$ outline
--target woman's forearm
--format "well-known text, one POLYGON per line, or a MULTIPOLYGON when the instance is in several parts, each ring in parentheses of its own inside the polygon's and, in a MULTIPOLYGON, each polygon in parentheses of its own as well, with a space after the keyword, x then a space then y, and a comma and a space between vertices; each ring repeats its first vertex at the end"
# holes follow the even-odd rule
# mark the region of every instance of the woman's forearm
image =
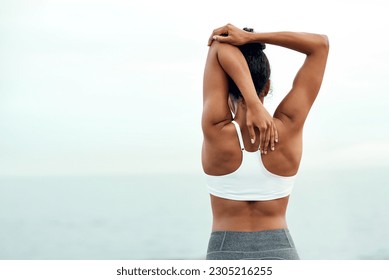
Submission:
POLYGON ((274 150, 274 143, 278 141, 278 134, 273 119, 264 107, 259 98, 252 80, 248 64, 241 51, 237 48, 228 44, 218 44, 215 46, 217 49, 217 58, 218 62, 226 74, 234 81, 243 97, 244 100, 247 107, 246 118, 246 123, 252 143, 255 143, 255 135, 254 127, 258 128, 260 132, 259 142, 262 152, 266 153, 269 145, 270 145, 271 150, 274 150))
POLYGON ((234 45, 243 45, 249 43, 264 43, 276 45, 298 51, 309 55, 319 50, 328 50, 329 45, 327 36, 318 34, 297 32, 270 32, 256 33, 248 32, 229 24, 225 25, 225 26, 215 29, 208 41, 208 45, 211 45, 214 40, 224 43, 228 43, 234 45))
POLYGON ((328 48, 328 40, 327 36, 318 34, 295 32, 266 32, 264 33, 253 33, 247 34, 247 43, 265 43, 269 44, 276 45, 287 48, 309 55, 319 50, 328 48))
POLYGON ((233 46, 226 44, 218 44, 217 49, 217 58, 219 63, 225 72, 235 83, 239 89, 248 107, 263 106, 257 94, 251 77, 249 68, 245 59, 243 55, 239 49, 233 46))

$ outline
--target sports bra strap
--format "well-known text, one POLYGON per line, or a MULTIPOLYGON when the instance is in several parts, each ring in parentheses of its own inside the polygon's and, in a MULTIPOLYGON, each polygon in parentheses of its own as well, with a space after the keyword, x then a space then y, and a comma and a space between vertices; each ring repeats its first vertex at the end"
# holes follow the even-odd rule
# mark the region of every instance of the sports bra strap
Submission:
POLYGON ((236 129, 238 138, 239 140, 240 146, 242 151, 243 149, 244 151, 244 144, 240 128, 239 124, 234 120, 232 120, 232 122, 234 125, 236 129))

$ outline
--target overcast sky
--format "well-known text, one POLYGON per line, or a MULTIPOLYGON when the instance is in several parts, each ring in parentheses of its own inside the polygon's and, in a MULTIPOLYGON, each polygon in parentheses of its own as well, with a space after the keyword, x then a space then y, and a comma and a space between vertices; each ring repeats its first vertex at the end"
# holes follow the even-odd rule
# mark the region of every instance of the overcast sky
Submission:
MULTIPOLYGON (((203 69, 208 48, 206 42, 212 30, 229 22, 241 28, 248 26, 258 31, 302 31, 328 34, 331 43, 330 55, 322 89, 306 123, 303 162, 304 168, 330 166, 336 168, 389 167, 389 138, 388 123, 389 88, 388 84, 389 62, 387 31, 389 23, 383 1, 309 1, 206 1, 148 1, 32 0, 0 1, 0 175, 54 175, 160 173, 200 173, 202 84, 203 69)), ((264 101, 271 112, 290 88, 293 77, 303 61, 304 55, 269 45, 266 50, 272 66, 273 95, 264 101)))

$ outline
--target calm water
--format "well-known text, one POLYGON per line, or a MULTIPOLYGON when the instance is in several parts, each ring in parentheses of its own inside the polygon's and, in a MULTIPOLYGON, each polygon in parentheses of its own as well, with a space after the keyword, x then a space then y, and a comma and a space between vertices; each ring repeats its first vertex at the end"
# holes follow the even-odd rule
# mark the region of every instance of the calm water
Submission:
MULTIPOLYGON (((211 223, 211 215, 208 195, 201 175, 151 175, 145 176, 109 177, 66 177, 0 178, 0 259, 203 259, 205 255, 211 223)), ((288 223, 301 257, 305 259, 389 259, 389 224, 387 216, 389 212, 388 193, 389 182, 386 170, 374 170, 326 171, 314 172, 301 171, 291 198, 288 215, 288 223)))

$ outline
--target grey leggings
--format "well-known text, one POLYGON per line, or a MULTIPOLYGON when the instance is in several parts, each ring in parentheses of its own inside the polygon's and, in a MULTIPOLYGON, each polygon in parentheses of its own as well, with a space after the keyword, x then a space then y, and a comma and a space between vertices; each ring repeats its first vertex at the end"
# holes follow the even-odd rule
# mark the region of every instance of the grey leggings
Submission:
POLYGON ((279 229, 275 230, 270 230, 254 232, 219 231, 212 232, 210 237, 206 259, 209 260, 236 260, 240 259, 271 260, 298 260, 299 258, 288 229, 279 229))

